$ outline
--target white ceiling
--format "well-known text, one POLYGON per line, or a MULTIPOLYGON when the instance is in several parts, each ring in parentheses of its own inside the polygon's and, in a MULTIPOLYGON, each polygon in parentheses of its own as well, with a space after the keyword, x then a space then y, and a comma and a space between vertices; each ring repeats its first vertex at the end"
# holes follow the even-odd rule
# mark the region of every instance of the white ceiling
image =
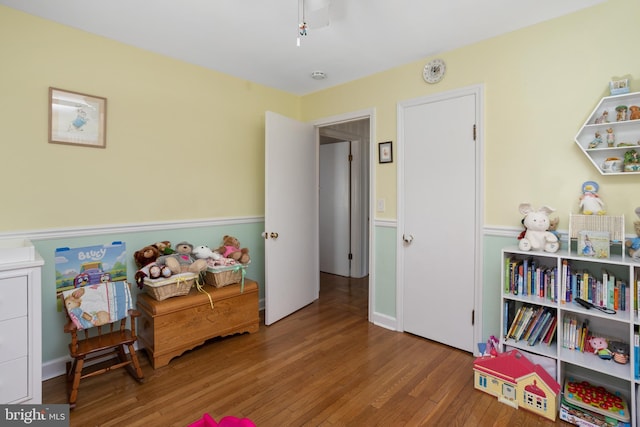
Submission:
POLYGON ((0 4, 134 46, 295 94, 302 95, 340 84, 521 28, 601 3, 607 0, 313 0, 304 0, 306 8, 305 18, 309 26, 308 35, 302 37, 300 47, 296 46, 299 18, 299 0, 0 0, 0 4), (324 81, 313 80, 310 76, 313 71, 323 71, 328 76, 324 81))

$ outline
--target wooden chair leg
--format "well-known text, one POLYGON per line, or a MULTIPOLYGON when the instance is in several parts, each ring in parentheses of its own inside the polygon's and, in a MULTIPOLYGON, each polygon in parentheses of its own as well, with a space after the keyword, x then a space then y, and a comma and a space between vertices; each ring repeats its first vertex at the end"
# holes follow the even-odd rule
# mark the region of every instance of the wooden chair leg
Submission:
POLYGON ((143 380, 144 376, 134 347, 133 344, 129 344, 128 347, 129 351, 129 355, 131 359, 135 373, 134 377, 139 381, 143 380))
POLYGON ((82 373, 82 369, 84 364, 84 359, 75 359, 72 368, 73 366, 71 385, 71 387, 68 400, 71 408, 75 407, 75 403, 77 399, 79 385, 82 373))

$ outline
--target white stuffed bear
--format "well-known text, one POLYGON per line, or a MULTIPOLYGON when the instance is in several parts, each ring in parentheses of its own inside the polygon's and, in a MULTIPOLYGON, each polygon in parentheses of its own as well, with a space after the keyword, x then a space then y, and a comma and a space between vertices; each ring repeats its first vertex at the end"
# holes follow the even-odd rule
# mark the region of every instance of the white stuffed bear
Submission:
POLYGON ((524 215, 523 223, 526 229, 525 235, 519 242, 519 249, 523 251, 538 250, 542 250, 548 252, 557 252, 560 246, 556 235, 549 231, 550 224, 549 215, 555 209, 545 206, 536 211, 529 203, 521 203, 519 207, 520 213, 524 215))
POLYGON ((196 259, 209 259, 218 260, 222 258, 222 255, 217 252, 213 251, 207 246, 202 245, 193 249, 192 253, 196 259))

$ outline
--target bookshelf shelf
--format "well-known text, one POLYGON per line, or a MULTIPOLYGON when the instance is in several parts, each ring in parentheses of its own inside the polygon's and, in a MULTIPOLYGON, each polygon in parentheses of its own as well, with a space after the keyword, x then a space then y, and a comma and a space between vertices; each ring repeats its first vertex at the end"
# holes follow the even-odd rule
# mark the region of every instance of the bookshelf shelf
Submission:
POLYGON ((500 343, 503 349, 515 348, 538 357, 545 357, 549 365, 555 366, 556 379, 561 385, 565 378, 577 375, 600 385, 621 391, 631 409, 631 426, 639 426, 638 405, 640 398, 640 368, 636 368, 640 354, 640 345, 634 347, 635 337, 640 334, 640 320, 637 301, 639 296, 640 264, 628 258, 613 255, 605 259, 590 258, 569 252, 546 253, 521 251, 516 247, 502 249, 501 310, 501 326, 500 343), (586 343, 588 337, 592 335, 629 344, 629 363, 623 364, 599 358, 586 343), (594 308, 586 309, 575 302, 576 295, 597 305, 609 306, 615 309, 616 314, 609 314, 594 308), (554 324, 549 319, 555 318, 555 333, 548 335, 554 324), (536 322, 541 331, 535 339, 536 322), (536 317, 537 312, 548 313, 545 321, 544 314, 536 317), (544 322, 551 322, 546 331, 544 322))

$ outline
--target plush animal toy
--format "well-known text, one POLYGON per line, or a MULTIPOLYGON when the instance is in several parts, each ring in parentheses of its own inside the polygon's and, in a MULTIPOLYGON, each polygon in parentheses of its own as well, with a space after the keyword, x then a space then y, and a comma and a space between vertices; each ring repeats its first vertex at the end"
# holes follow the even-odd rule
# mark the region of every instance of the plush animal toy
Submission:
POLYGON ((160 255, 169 255, 175 253, 175 252, 171 247, 171 243, 168 241, 162 241, 158 242, 155 242, 153 246, 157 247, 159 251, 160 255))
MULTIPOLYGON (((629 239, 625 241, 625 245, 627 248, 628 255, 633 259, 636 260, 640 259, 640 220, 638 221, 634 221, 634 229, 636 233, 637 237, 629 240, 629 239)), ((635 209, 636 216, 640 217, 640 207, 635 209)))
POLYGON ((175 249, 176 253, 159 257, 157 262, 161 265, 167 265, 173 274, 189 272, 194 273, 199 273, 207 269, 207 262, 203 259, 195 259, 192 254, 193 250, 193 245, 184 241, 177 244, 175 249))
POLYGON ((212 251, 208 246, 202 245, 193 249, 192 253, 196 259, 209 259, 218 260, 222 258, 221 254, 215 251, 212 251))
POLYGON ((602 359, 606 360, 610 360, 612 358, 612 354, 608 347, 608 343, 606 339, 602 337, 592 337, 588 339, 589 346, 593 349, 593 353, 597 355, 602 359))
POLYGON ((604 209, 604 202, 600 198, 598 194, 599 186, 595 181, 587 181, 582 184, 582 194, 579 205, 581 210, 584 215, 592 215, 594 214, 603 215, 607 212, 604 209))
POLYGON ((519 207, 519 212, 525 216, 523 222, 526 229, 525 235, 519 242, 519 249, 525 251, 536 250, 540 250, 548 252, 557 252, 559 248, 559 242, 557 236, 548 230, 550 226, 549 214, 555 211, 553 208, 545 206, 536 211, 529 203, 521 203, 519 207))
POLYGON ((154 245, 148 245, 134 253, 134 260, 139 269, 134 276, 137 285, 141 290, 144 285, 144 279, 147 277, 154 279, 161 277, 170 277, 172 273, 169 267, 165 265, 161 265, 156 262, 160 254, 158 248, 154 245))
POLYGON ((223 238, 223 243, 216 251, 226 258, 230 258, 242 264, 246 264, 250 262, 249 249, 240 247, 241 245, 237 238, 232 236, 226 235, 223 238))

